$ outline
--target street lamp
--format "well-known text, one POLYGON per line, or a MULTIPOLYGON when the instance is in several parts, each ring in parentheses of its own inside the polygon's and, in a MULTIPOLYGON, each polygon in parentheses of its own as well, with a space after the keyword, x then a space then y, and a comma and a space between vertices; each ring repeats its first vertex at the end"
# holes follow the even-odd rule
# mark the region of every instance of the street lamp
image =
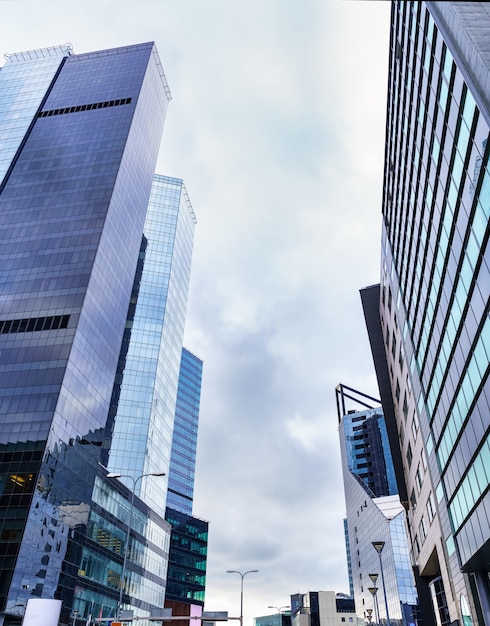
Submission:
POLYGON ((380 541, 371 542, 379 557, 380 566, 382 581, 385 605, 387 626, 390 626, 390 622, 388 606, 386 590, 385 582, 384 577, 384 573, 381 555, 383 549, 385 544, 385 542, 380 541))
POLYGON ((282 610, 286 610, 291 608, 289 607, 291 606, 287 605, 281 607, 273 606, 269 605, 268 608, 271 609, 276 609, 279 617, 279 626, 282 626, 283 622, 282 617, 282 610))
POLYGON ((376 623, 380 626, 379 619, 379 613, 377 601, 377 594, 378 588, 376 587, 369 587, 368 590, 372 595, 373 597, 373 601, 375 613, 375 617, 376 623))
POLYGON ((379 624, 379 607, 378 603, 377 592, 378 588, 376 587, 376 583, 379 576, 378 573, 370 573, 369 576, 374 586, 373 588, 375 591, 373 595, 374 606, 375 612, 375 618, 378 624, 379 624))
POLYGON ((246 575, 250 573, 256 573, 260 570, 255 569, 253 570, 249 570, 243 573, 239 571, 235 570, 227 570, 226 573, 236 573, 240 575, 241 579, 241 583, 240 604, 240 626, 243 626, 243 581, 246 575))
POLYGON ((133 487, 131 494, 129 517, 127 525, 126 540, 123 558, 123 562, 120 585, 117 618, 119 622, 120 620, 122 609, 122 603, 125 575, 126 571, 129 548, 130 535, 132 519, 136 485, 139 481, 145 477, 152 476, 159 477, 166 476, 165 472, 157 472, 145 473, 135 478, 131 475, 127 475, 109 472, 105 477, 110 479, 129 478, 133 481, 133 487))

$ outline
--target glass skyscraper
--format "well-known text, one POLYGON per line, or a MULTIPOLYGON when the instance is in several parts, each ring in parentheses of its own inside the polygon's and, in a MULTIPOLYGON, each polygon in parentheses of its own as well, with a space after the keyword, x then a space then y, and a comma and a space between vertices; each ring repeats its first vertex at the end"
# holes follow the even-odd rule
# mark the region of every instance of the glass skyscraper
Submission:
POLYGON ((203 364, 202 360, 184 348, 182 352, 173 435, 165 518, 171 525, 171 531, 165 607, 172 609, 174 615, 199 615, 204 605, 206 574, 208 535, 208 522, 193 516, 194 479, 203 364))
POLYGON ((406 491, 407 518, 410 531, 411 557, 420 593, 432 599, 432 609, 423 614, 424 623, 445 626, 454 622, 490 624, 490 438, 488 371, 490 358, 489 257, 490 176, 489 157, 490 94, 489 7, 485 2, 399 2, 392 4, 383 208, 380 314, 398 435, 397 453, 402 462, 406 491))
POLYGON ((141 617, 163 607, 171 526, 164 520, 167 478, 142 475, 169 471, 195 217, 181 180, 153 175, 170 92, 154 45, 149 43, 78 55, 67 46, 9 55, 0 73, 0 283, 0 624, 19 624, 29 597, 62 599, 61 623, 117 615, 120 593, 125 606, 141 617), (107 479, 107 471, 122 477, 107 479))
POLYGON ((177 394, 177 398, 171 455, 167 499, 167 506, 183 513, 191 515, 193 508, 194 484, 198 427, 203 367, 203 361, 184 347, 182 354, 177 394))
MULTIPOLYGON (((153 607, 163 608, 172 541, 170 524, 164 520, 167 488, 167 478, 149 475, 164 471, 170 483, 172 474, 170 460, 179 432, 181 373, 191 353, 182 349, 186 304, 190 273, 195 216, 182 180, 155 174, 152 186, 114 386, 107 425, 103 457, 112 474, 122 474, 120 481, 138 496, 136 508, 122 501, 118 504, 119 534, 118 549, 123 554, 126 543, 128 554, 123 580, 123 603, 140 616, 153 607), (131 534, 127 545, 126 528, 131 518, 131 534)), ((121 567, 106 555, 103 560, 105 568, 84 568, 82 578, 78 577, 74 605, 83 618, 92 612, 93 595, 86 584, 89 570, 93 572, 92 581, 110 588, 112 579, 120 587, 121 567)), ((88 544, 83 551, 89 565, 100 562, 100 550, 107 542, 107 535, 100 533, 91 539, 97 544, 95 552, 88 544)), ((102 612, 111 615, 112 603, 108 602, 102 612)), ((205 566, 201 572, 202 596, 204 591, 205 566)), ((105 492, 101 506, 107 508, 105 492)), ((194 458, 197 435, 197 424, 194 443, 194 458)), ((200 377, 196 393, 200 396, 200 377)), ((114 488, 114 481, 109 479, 108 484, 114 488)), ((195 418, 197 423, 199 403, 195 418)))
MULTIPOLYGON (((163 176, 154 175, 140 250, 141 271, 137 275, 130 305, 127 349, 120 358, 121 381, 116 381, 117 401, 113 402, 114 418, 111 431, 107 467, 112 472, 137 476, 163 470, 169 476, 170 462, 184 330, 186 305, 190 276, 195 216, 182 180, 163 176)), ((146 476, 136 487, 136 494, 163 517, 165 512, 168 479, 146 476)), ((130 479, 126 485, 133 485, 130 479)))

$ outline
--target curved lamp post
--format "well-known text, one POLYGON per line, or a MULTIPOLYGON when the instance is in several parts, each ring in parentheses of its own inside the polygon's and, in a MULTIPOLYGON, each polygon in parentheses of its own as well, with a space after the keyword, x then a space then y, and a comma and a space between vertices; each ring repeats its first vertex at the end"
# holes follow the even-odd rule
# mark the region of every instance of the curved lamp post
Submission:
POLYGON ((390 622, 388 606, 386 590, 381 554, 385 544, 385 542, 380 541, 376 541, 371 543, 374 548, 378 553, 380 565, 384 597, 386 616, 387 626, 390 626, 390 622))
POLYGON ((243 582, 246 575, 250 573, 256 573, 260 570, 255 569, 253 570, 249 570, 243 573, 239 571, 235 570, 227 570, 226 573, 237 573, 241 578, 241 582, 240 603, 240 626, 243 626, 243 582))
POLYGON ((133 487, 131 492, 131 496, 128 522, 127 524, 126 541, 123 558, 123 562, 120 585, 117 617, 119 622, 122 610, 122 602, 124 587, 125 576, 127 565, 131 527, 136 486, 136 485, 142 478, 150 476, 161 477, 166 475, 165 472, 154 472, 142 474, 135 478, 131 475, 126 475, 118 473, 110 473, 106 474, 106 478, 114 479, 118 479, 123 477, 131 479, 133 482, 133 487))
POLYGON ((282 618, 282 611, 285 610, 290 609, 290 607, 291 606, 287 605, 281 607, 273 606, 269 605, 268 608, 271 609, 276 609, 277 613, 279 617, 279 626, 282 626, 283 621, 282 618))

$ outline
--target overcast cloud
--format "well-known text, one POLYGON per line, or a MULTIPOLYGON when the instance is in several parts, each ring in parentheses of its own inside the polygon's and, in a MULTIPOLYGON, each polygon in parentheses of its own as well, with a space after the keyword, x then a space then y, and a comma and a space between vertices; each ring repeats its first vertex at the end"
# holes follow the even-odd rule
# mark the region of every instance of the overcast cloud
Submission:
POLYGON ((311 590, 348 591, 342 520, 344 513, 334 389, 339 381, 374 395, 378 394, 357 290, 379 281, 380 226, 390 2, 322 0, 83 0, 12 0, 0 4, 0 38, 2 53, 72 42, 76 53, 155 40, 173 96, 167 116, 158 173, 184 178, 198 220, 185 344, 205 361, 194 514, 210 521, 206 609, 239 614, 239 576, 225 574, 226 569, 260 569, 245 580, 245 626, 251 626, 252 617, 269 613, 268 605, 289 605, 289 594, 311 590))

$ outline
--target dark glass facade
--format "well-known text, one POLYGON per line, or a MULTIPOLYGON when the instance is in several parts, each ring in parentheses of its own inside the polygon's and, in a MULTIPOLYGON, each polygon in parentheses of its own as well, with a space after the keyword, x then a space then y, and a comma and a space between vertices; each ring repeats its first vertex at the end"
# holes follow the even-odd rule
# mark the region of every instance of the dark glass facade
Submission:
POLYGON ((0 74, 0 128, 6 141, 0 164, 0 423, 0 623, 18 623, 29 597, 62 598, 62 623, 72 623, 74 612, 81 618, 115 615, 122 584, 124 605, 136 606, 142 617, 153 607, 163 607, 170 529, 165 519, 166 479, 138 477, 162 469, 168 472, 195 218, 180 180, 153 176, 169 94, 155 47, 150 43, 75 56, 69 46, 10 55, 0 74), (107 479, 98 461, 130 479, 107 479), (133 430, 134 422, 147 439, 145 451, 133 430), (126 531, 131 519, 130 541, 126 549, 126 531), (144 353, 139 373, 134 360, 144 353), (129 406, 136 411, 126 418, 123 408, 129 406), (129 560, 122 579, 125 549, 129 560), (137 492, 131 508, 132 491, 137 492))
POLYGON ((349 413, 343 416, 341 424, 341 434, 345 441, 349 470, 360 479, 371 497, 377 497, 398 494, 393 464, 384 417, 380 408, 376 409, 349 413))
POLYGON ((408 518, 414 568, 433 597, 434 617, 438 624, 457 621, 490 623, 489 565, 490 559, 490 436, 488 375, 490 356, 489 287, 490 145, 488 141, 490 117, 489 98, 490 55, 487 46, 490 15, 486 2, 394 2, 392 10, 383 206, 381 318, 408 497, 408 518))
POLYGON ((167 509, 166 519, 170 523, 172 528, 170 542, 170 547, 165 606, 170 607, 172 601, 181 602, 193 605, 204 606, 208 535, 208 522, 171 509, 167 509))

